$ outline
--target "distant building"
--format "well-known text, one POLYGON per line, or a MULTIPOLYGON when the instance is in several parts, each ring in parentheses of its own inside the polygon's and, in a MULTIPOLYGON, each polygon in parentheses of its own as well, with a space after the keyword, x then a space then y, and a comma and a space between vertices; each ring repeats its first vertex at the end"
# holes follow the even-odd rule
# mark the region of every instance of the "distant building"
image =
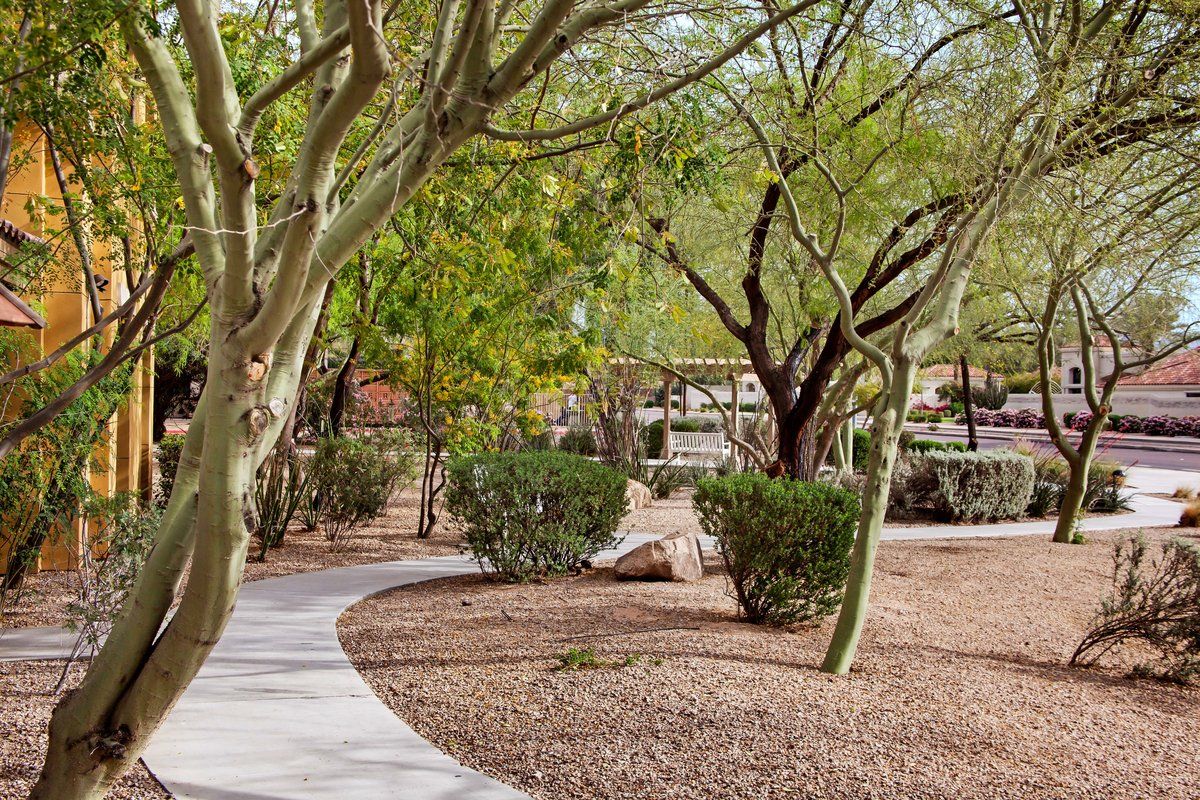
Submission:
POLYGON ((1137 393, 1175 400, 1195 398, 1200 402, 1200 350, 1185 350, 1175 355, 1170 356, 1136 375, 1127 375, 1118 381, 1116 392, 1120 394, 1128 394, 1137 393))

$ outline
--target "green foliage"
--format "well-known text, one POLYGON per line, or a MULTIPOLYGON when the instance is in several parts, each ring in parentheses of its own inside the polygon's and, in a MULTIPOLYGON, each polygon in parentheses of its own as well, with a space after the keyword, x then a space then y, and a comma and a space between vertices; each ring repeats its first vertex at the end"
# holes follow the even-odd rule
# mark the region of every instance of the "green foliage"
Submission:
POLYGON ((573 427, 563 433, 558 442, 558 448, 564 452, 585 456, 595 456, 597 452, 597 445, 595 435, 590 427, 573 427))
POLYGON ((1040 383, 1040 374, 1037 372, 1026 372, 1013 375, 1006 378, 1005 385, 1010 393, 1017 394, 1028 394, 1034 387, 1040 383))
POLYGON ((415 476, 415 457, 403 448, 403 440, 389 434, 377 434, 362 438, 339 437, 322 439, 317 442, 316 451, 308 466, 308 475, 318 499, 324 531, 332 551, 339 551, 349 543, 355 528, 383 513, 396 483, 402 478, 415 476))
POLYGON ((865 472, 867 468, 871 443, 871 433, 867 429, 855 428, 853 432, 852 464, 855 472, 865 472))
POLYGON ((939 517, 953 521, 967 520, 974 521, 1018 518, 1026 512, 1033 492, 1035 473, 1033 459, 1016 453, 998 450, 987 452, 930 451, 911 458, 911 471, 904 490, 910 505, 927 507, 939 517))
POLYGON ((672 420, 671 425, 671 430, 680 433, 692 433, 701 431, 701 422, 693 418, 677 418, 672 420))
POLYGON ((485 573, 493 573, 510 582, 520 582, 563 575, 580 568, 597 553, 620 542, 614 532, 627 511, 626 478, 606 466, 572 454, 557 452, 481 453, 452 459, 448 465, 447 509, 462 526, 472 554, 485 573))
POLYGON ((917 453, 925 453, 935 451, 945 451, 949 449, 948 443, 944 443, 936 440, 920 439, 915 439, 908 443, 906 449, 909 451, 917 453))
POLYGON ((646 458, 651 459, 657 459, 661 457, 663 441, 663 435, 664 423, 660 420, 656 420, 643 428, 641 434, 641 440, 643 444, 646 458))
POLYGON ((959 441, 944 442, 945 450, 959 452, 968 452, 968 447, 967 443, 959 441))
POLYGON ((98 648, 122 609, 127 596, 139 575, 153 545, 161 513, 156 507, 142 508, 134 493, 120 493, 108 498, 93 496, 86 504, 86 512, 91 522, 88 533, 91 538, 91 546, 82 553, 78 596, 68 603, 66 628, 80 635, 80 643, 94 650, 98 648))
POLYGON ((1008 398, 1008 390, 1002 383, 995 381, 990 381, 981 387, 973 387, 972 394, 974 400, 978 407, 990 410, 999 410, 1003 408, 1008 398))
MULTIPOLYGON (((4 601, 16 601, 24 574, 37 557, 43 543, 50 541, 71 526, 93 494, 88 477, 98 446, 108 432, 108 423, 130 391, 130 369, 126 364, 89 389, 46 426, 24 440, 18 448, 0 461, 0 508, 6 509, 5 523, 0 533, 0 549, 10 552, 3 585, 4 601)), ((24 398, 19 417, 31 414, 64 391, 100 357, 97 352, 70 354, 54 366, 17 383, 24 398)))
POLYGON ((559 661, 558 671, 575 671, 602 668, 607 663, 598 658, 592 647, 577 648, 572 647, 555 657, 559 661))
POLYGON ((165 506, 169 500, 173 488, 179 461, 186 441, 186 436, 178 434, 169 434, 162 437, 158 444, 157 462, 159 470, 157 500, 161 506, 165 506))
POLYGON ((856 495, 829 484, 772 479, 758 472, 700 480, 693 502, 704 532, 716 538, 740 612, 748 621, 776 624, 813 621, 832 613, 840 602, 849 570, 850 554, 861 509, 856 495))
POLYGON ((1200 678, 1200 547, 1194 542, 1178 538, 1164 542, 1160 559, 1150 562, 1147 557, 1149 546, 1144 536, 1140 534, 1120 541, 1114 547, 1112 588, 1092 622, 1088 632, 1070 659, 1072 665, 1091 665, 1115 648, 1131 642, 1139 642, 1156 652, 1156 658, 1135 668, 1135 674, 1188 684, 1200 678))

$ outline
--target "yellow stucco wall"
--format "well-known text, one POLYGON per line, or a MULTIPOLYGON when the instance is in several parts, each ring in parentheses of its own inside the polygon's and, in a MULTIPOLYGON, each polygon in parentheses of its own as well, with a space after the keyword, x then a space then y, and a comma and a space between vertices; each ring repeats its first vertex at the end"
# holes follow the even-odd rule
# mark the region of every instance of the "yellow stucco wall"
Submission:
MULTIPOLYGON (((148 500, 152 491, 152 467, 153 353, 147 352, 139 360, 134 373, 134 387, 126 404, 110 419, 108 439, 97 448, 96 461, 88 477, 94 489, 106 496, 118 491, 138 491, 148 500)), ((31 197, 44 196, 57 199, 61 197, 43 137, 34 125, 19 125, 14 136, 14 158, 4 196, 0 202, 0 215, 29 233, 45 238, 46 230, 39 220, 30 217, 26 207, 31 197)), ((27 302, 38 301, 47 324, 43 330, 35 333, 42 353, 48 353, 92 324, 91 311, 82 273, 73 247, 68 242, 52 243, 60 266, 40 297, 23 297, 27 302)), ((115 269, 106 242, 96 242, 92 255, 94 272, 110 281, 100 295, 102 310, 106 313, 120 305, 125 278, 123 270, 115 269)), ((74 530, 43 547, 39 569, 73 569, 83 543, 85 526, 79 521, 74 530)), ((8 559, 0 540, 0 573, 8 559)), ((104 341, 111 342, 114 328, 110 327, 104 341)), ((61 220, 52 220, 53 226, 62 227, 61 220)))

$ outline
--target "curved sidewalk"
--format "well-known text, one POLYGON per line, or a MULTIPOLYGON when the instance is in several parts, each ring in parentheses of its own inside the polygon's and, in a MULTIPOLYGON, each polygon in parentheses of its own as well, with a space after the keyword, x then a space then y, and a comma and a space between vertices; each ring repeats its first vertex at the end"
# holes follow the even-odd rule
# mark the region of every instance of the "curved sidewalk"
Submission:
MULTIPOLYGON (((144 755, 148 766, 179 800, 516 800, 528 796, 461 765, 418 736, 375 696, 350 663, 339 643, 335 623, 344 609, 364 597, 405 584, 471 573, 477 568, 463 557, 443 557, 414 561, 382 563, 299 574, 245 584, 225 634, 144 755)), ((991 525, 885 529, 884 539, 948 538, 1049 534, 1053 521, 991 525)), ((1135 513, 1084 520, 1082 530, 1161 526, 1177 522, 1179 504, 1143 495, 1135 498, 1135 513)), ((10 630, 0 640, 0 659, 19 641, 25 658, 58 658, 74 639, 53 629, 30 629, 15 640, 10 630), (44 636, 45 651, 37 652, 37 636, 44 636)), ((1163 491, 1170 477, 1142 472, 1130 481, 1145 491, 1163 491)), ((632 533, 621 546, 622 552, 654 537, 632 533)))

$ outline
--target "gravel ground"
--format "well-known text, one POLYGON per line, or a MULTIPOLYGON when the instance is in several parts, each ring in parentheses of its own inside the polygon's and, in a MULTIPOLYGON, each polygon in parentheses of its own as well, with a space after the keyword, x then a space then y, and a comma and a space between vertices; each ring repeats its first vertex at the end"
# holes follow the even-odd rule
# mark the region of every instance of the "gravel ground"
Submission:
MULTIPOLYGON (((45 746, 45 732, 55 699, 51 693, 58 680, 62 667, 62 661, 16 662, 0 662, 0 718, 3 722, 0 744, 0 798, 15 800, 26 797, 39 771, 45 746)), ((140 759, 119 782, 108 796, 109 800, 159 800, 172 797, 156 780, 140 759)), ((82 670, 73 670, 69 686, 74 686, 82 677, 82 670)))
MULTIPOLYGON (((1123 677, 1140 654, 1128 652, 1101 671, 1063 667, 1108 585, 1112 543, 1119 532, 1091 534, 1085 546, 1054 546, 1039 537, 881 543, 871 610, 855 670, 849 677, 830 677, 816 671, 833 624, 779 631, 739 623, 716 564, 698 585, 616 583, 608 568, 545 585, 505 586, 475 576, 417 585, 363 601, 344 615, 338 628, 346 651, 378 695, 419 733, 467 764, 545 800, 611 798, 758 800, 762 798, 1155 798, 1200 798, 1200 691, 1123 677), (555 669, 557 654, 590 644, 605 667, 566 673, 555 669)), ((672 530, 668 504, 660 504, 657 533, 672 530)), ((1156 540, 1180 531, 1163 529, 1146 532, 1156 540)))

